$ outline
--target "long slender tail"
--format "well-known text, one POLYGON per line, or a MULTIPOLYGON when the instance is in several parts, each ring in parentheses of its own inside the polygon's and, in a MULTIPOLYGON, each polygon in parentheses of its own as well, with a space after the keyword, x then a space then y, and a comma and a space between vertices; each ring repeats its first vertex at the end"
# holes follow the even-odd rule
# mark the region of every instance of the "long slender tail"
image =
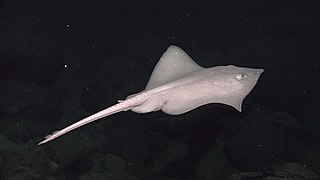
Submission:
POLYGON ((125 100, 118 103, 110 107, 100 111, 77 122, 68 126, 65 128, 61 130, 58 130, 54 132, 50 135, 47 135, 44 140, 38 143, 38 145, 40 145, 46 143, 55 139, 75 129, 102 118, 119 112, 130 109, 140 103, 134 103, 134 98, 130 98, 130 99, 125 100))

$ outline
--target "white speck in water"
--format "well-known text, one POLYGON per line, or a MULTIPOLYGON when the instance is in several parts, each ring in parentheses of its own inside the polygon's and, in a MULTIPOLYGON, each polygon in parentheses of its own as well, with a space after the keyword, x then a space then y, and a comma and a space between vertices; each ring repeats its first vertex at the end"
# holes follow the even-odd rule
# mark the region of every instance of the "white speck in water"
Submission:
POLYGON ((69 28, 70 26, 71 25, 67 24, 66 27, 69 28))
POLYGON ((64 68, 67 68, 69 66, 66 64, 64 64, 64 68))

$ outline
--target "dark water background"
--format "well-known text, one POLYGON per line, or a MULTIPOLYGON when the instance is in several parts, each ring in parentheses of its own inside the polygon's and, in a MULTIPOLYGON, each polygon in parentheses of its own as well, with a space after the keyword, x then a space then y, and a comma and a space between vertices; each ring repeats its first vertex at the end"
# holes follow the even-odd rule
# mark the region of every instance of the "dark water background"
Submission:
POLYGON ((37 0, 22 1, 16 0, 1 0, 0 8, 0 179, 147 179, 196 179, 203 180, 263 179, 270 177, 300 179, 319 179, 320 171, 320 69, 320 33, 320 3, 316 1, 296 1, 263 0, 251 1, 212 0, 141 1, 97 0, 57 0, 53 1, 37 0), (128 111, 114 115, 71 132, 52 142, 41 146, 36 145, 43 137, 56 129, 60 129, 90 114, 114 104, 128 95, 143 90, 153 68, 162 54, 171 43, 181 47, 198 63, 205 67, 232 64, 245 67, 264 68, 264 72, 255 88, 245 100, 242 114, 229 107, 218 108, 208 105, 179 116, 170 116, 160 112, 145 114, 136 114, 128 111))

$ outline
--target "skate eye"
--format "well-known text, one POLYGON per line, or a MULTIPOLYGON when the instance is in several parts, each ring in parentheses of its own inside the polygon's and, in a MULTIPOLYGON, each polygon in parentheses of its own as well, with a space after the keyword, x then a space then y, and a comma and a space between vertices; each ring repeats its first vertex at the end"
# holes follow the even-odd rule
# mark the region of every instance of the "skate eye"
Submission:
POLYGON ((244 73, 240 74, 237 74, 235 77, 236 79, 240 81, 241 79, 242 81, 242 79, 247 77, 246 74, 242 74, 244 73))

